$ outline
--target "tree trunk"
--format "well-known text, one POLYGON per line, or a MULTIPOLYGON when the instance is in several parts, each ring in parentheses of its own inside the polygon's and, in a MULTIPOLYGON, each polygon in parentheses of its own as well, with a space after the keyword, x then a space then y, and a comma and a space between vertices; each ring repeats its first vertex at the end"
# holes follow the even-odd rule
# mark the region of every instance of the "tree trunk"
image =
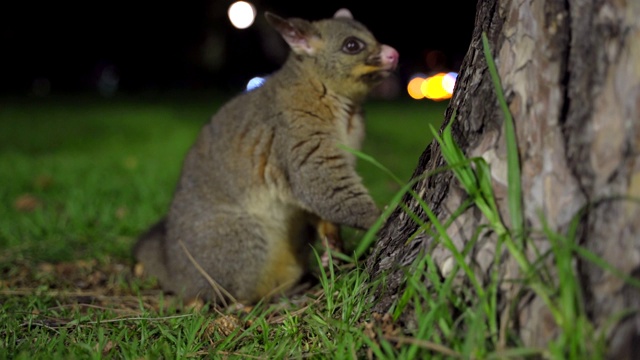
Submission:
MULTIPOLYGON (((604 0, 555 1, 551 0, 514 1, 509 0, 480 0, 477 6, 475 29, 446 115, 447 121, 455 111, 457 117, 452 125, 454 138, 468 157, 481 156, 490 164, 493 188, 502 217, 508 226, 506 163, 503 118, 483 53, 481 34, 486 32, 516 129, 521 170, 522 199, 526 229, 541 230, 544 218, 551 229, 563 233, 580 210, 588 206, 579 226, 578 243, 628 275, 640 277, 640 206, 626 197, 640 198, 640 2, 604 0)), ((376 312, 386 312, 402 291, 403 269, 426 250, 444 276, 451 270, 452 254, 425 232, 406 242, 420 227, 399 207, 390 215, 366 264, 373 278, 386 274, 386 287, 378 289, 376 312)), ((595 326, 602 327, 617 312, 627 309, 640 309, 640 292, 609 271, 576 257, 576 270, 580 279, 587 313, 595 326)), ((527 346, 543 346, 559 332, 540 298, 521 297, 513 328, 527 346)), ((450 170, 418 181, 414 189, 442 221, 449 218, 467 196, 450 170)), ((610 358, 631 358, 632 344, 640 342, 640 314, 634 313, 617 322, 608 332, 610 358)), ((477 209, 472 208, 459 215, 447 231, 460 250, 484 222, 477 209)), ((480 274, 488 274, 494 264, 495 236, 489 234, 475 244, 468 258, 480 274)), ((413 176, 418 177, 445 165, 438 143, 432 142, 422 154, 413 176)), ((512 258, 499 262, 501 279, 517 277, 517 266, 512 258)), ((408 195, 403 201, 407 208, 427 220, 417 201, 408 195)), ((499 286, 505 300, 515 296, 514 283, 505 281, 499 286)), ((529 236, 543 254, 551 246, 543 236, 529 236)))

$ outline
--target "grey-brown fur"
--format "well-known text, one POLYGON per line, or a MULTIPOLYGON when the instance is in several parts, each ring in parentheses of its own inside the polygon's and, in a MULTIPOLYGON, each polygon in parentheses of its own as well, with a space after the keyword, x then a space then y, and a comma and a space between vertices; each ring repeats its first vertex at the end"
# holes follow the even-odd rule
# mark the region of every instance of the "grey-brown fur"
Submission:
POLYGON ((219 302, 219 296, 188 255, 219 285, 240 302, 253 302, 293 286, 308 269, 307 260, 320 222, 325 221, 362 229, 370 227, 380 213, 355 170, 355 157, 340 145, 359 149, 364 137, 364 125, 361 104, 373 86, 395 68, 397 52, 378 43, 364 26, 338 11, 337 18, 311 22, 299 19, 283 19, 268 13, 267 18, 293 49, 285 64, 258 89, 238 95, 221 108, 203 128, 184 162, 181 176, 166 220, 141 237, 134 251, 135 259, 142 264, 147 274, 157 277, 164 289, 189 298, 199 297, 219 302), (355 36, 366 45, 358 54, 348 54, 341 50, 349 36, 355 36), (380 60, 383 47, 388 59, 380 60))

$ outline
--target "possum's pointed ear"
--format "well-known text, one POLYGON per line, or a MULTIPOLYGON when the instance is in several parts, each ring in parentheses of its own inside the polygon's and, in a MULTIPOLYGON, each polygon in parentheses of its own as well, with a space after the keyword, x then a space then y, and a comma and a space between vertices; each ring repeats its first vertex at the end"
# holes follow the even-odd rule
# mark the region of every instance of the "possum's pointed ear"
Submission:
POLYGON ((284 19, 270 12, 266 12, 265 16, 268 22, 278 31, 294 52, 294 53, 302 55, 313 55, 316 51, 316 47, 319 36, 314 26, 309 22, 305 20, 296 18, 284 19))
POLYGON ((334 14, 334 18, 342 18, 353 19, 353 15, 352 14, 349 10, 345 8, 341 8, 334 14))

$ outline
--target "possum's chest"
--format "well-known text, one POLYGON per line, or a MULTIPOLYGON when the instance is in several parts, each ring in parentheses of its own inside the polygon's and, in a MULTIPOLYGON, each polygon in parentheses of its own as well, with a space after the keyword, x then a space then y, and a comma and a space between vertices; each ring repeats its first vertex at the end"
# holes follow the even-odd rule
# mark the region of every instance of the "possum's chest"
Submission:
POLYGON ((340 143, 341 143, 351 148, 360 149, 365 136, 364 118, 359 107, 353 107, 339 102, 334 105, 332 113, 333 117, 334 125, 336 129, 340 143))
POLYGON ((360 149, 363 141, 365 133, 364 124, 364 120, 363 115, 359 112, 351 114, 343 119, 343 126, 345 133, 345 144, 350 147, 356 149, 360 149))

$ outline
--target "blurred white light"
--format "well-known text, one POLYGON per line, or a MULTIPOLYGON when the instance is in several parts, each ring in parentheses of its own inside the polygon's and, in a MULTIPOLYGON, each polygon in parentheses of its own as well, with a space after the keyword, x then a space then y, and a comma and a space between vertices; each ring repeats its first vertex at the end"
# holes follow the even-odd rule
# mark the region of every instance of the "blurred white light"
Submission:
POLYGON ((256 11, 255 7, 251 3, 243 1, 237 1, 230 6, 228 10, 228 16, 233 26, 239 29, 245 29, 251 26, 255 19, 256 15, 256 11))
POLYGON ((246 87, 246 91, 250 91, 255 89, 263 85, 266 80, 266 78, 260 77, 255 77, 251 79, 250 79, 246 87))
POLYGON ((446 92, 450 94, 452 94, 454 89, 455 84, 458 74, 454 72, 449 72, 443 77, 442 81, 442 85, 446 92))

